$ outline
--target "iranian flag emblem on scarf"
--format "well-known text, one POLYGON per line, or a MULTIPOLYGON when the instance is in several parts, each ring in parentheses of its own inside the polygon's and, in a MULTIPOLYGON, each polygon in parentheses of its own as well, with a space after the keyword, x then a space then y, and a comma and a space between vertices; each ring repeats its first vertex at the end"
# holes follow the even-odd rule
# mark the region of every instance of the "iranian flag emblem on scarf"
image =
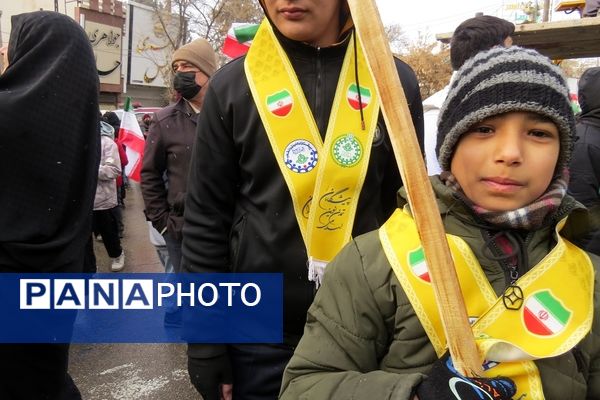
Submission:
POLYGON ((135 181, 140 182, 141 178, 140 176, 145 143, 145 140, 131 105, 131 98, 127 97, 125 104, 117 141, 119 145, 125 144, 127 157, 129 161, 125 168, 125 172, 128 177, 135 181))
POLYGON ((267 97, 267 106, 270 112, 271 112, 277 116, 284 117, 289 114, 292 108, 293 104, 293 100, 289 91, 285 90, 280 91, 267 97))
POLYGON ((544 290, 536 293, 531 296, 526 300, 523 312, 523 318, 526 327, 531 333, 542 336, 550 336, 560 333, 566 326, 572 313, 567 309, 563 305, 549 290, 544 290))
POLYGON ((418 277, 422 280, 427 282, 431 282, 428 269, 425 258, 423 249, 424 248, 420 247, 413 251, 409 252, 408 257, 409 264, 412 272, 418 277))
POLYGON ((351 84, 348 89, 347 94, 347 98, 350 105, 354 110, 359 110, 362 102, 362 109, 367 107, 371 100, 371 91, 367 88, 360 86, 360 91, 356 84, 351 84), (361 96, 360 103, 359 100, 359 95, 358 97, 359 90, 361 96))
POLYGON ((259 24, 239 23, 233 23, 231 28, 228 31, 226 39, 225 39, 222 51, 225 55, 232 58, 236 58, 245 54, 246 54, 259 27, 259 24))

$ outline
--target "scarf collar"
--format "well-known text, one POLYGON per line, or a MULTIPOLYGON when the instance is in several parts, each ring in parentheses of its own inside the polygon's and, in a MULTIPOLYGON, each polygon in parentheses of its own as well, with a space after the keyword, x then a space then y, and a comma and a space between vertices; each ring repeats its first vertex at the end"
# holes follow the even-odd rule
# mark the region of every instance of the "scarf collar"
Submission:
POLYGON ((500 228, 509 229, 513 229, 532 230, 540 227, 546 222, 547 218, 556 212, 566 194, 568 185, 568 171, 566 168, 561 175, 555 177, 546 191, 539 197, 531 203, 515 210, 503 211, 494 211, 488 210, 476 204, 467 198, 453 174, 449 171, 445 171, 440 174, 440 178, 444 183, 448 187, 455 191, 459 197, 478 217, 487 222, 500 228))

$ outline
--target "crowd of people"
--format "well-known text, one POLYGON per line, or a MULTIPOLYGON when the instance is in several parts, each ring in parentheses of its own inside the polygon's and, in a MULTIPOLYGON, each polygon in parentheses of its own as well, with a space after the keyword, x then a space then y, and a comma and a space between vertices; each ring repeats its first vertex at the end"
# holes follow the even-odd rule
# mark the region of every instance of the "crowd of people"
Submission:
MULTIPOLYGON (((539 52, 513 45, 514 24, 493 16, 476 16, 458 25, 451 40, 452 79, 443 90, 423 101, 413 68, 396 57, 394 61, 446 233, 470 322, 484 363, 481 376, 463 376, 454 366, 413 214, 415 207, 403 186, 372 73, 367 64, 346 0, 259 0, 265 15, 248 53, 219 68, 211 43, 199 38, 175 50, 170 60, 176 101, 155 114, 148 124, 140 184, 150 238, 167 273, 275 272, 283 274, 283 342, 254 344, 187 344, 189 379, 204 400, 259 399, 374 399, 417 400, 600 399, 600 289, 595 280, 600 263, 600 67, 590 68, 579 79, 580 115, 573 115, 564 72, 539 52), (335 213, 327 207, 334 192, 335 213)), ((5 187, 0 198, 0 272, 97 272, 93 240, 101 241, 111 260, 109 268, 114 273, 126 268, 123 217, 127 154, 118 138, 120 122, 115 112, 98 115, 98 80, 93 54, 84 31, 70 18, 57 13, 40 11, 13 16, 9 46, 2 49, 5 70, 0 73, 0 169, 5 187), (30 119, 18 110, 43 105, 40 118, 30 119)), ((67 371, 69 344, 0 344, 0 399, 78 400, 82 397, 67 371)), ((164 326, 182 326, 181 309, 167 303, 164 326)))

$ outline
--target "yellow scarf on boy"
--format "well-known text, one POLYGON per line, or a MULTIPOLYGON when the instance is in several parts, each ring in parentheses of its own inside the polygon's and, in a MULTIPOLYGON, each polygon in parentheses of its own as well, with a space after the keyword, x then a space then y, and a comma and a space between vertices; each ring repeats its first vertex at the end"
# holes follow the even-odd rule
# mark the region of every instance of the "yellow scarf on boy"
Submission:
MULTIPOLYGON (((594 271, 591 261, 586 253, 560 236, 559 233, 567 219, 563 219, 556 227, 557 244, 540 262, 515 283, 523 292, 522 305, 517 309, 506 309, 502 296, 498 297, 495 293, 471 249, 461 238, 451 235, 447 236, 469 317, 476 322, 471 325, 484 363, 484 377, 507 376, 514 380, 518 389, 516 399, 525 393, 527 399, 536 400, 544 399, 541 382, 537 368, 531 360, 557 356, 571 350, 590 331, 593 317, 593 297, 594 271)), ((436 352, 440 357, 446 350, 446 339, 429 278, 428 271, 416 226, 407 211, 397 210, 378 232, 387 258, 410 301, 436 352)))

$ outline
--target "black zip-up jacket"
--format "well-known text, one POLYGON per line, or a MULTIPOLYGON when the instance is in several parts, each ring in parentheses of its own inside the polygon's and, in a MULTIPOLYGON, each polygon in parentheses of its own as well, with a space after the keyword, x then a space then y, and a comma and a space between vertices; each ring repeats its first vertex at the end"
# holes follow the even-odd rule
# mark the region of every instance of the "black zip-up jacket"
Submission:
MULTIPOLYGON (((186 200, 183 233, 183 270, 193 272, 284 272, 284 338, 286 343, 294 345, 302 334, 307 310, 313 299, 315 287, 307 278, 307 253, 296 219, 289 191, 279 168, 247 83, 243 56, 226 65, 214 75, 209 85, 198 124, 198 134, 193 152, 186 200)), ((352 44, 348 36, 340 44, 326 48, 315 48, 277 35, 290 59, 322 136, 325 134, 340 71, 347 45, 352 44)), ((396 204, 396 192, 402 185, 385 125, 380 115, 369 163, 368 171, 360 197, 353 229, 353 236, 378 228, 391 214, 396 204)), ((415 74, 409 66, 400 60, 395 61, 405 92, 421 148, 423 143, 422 103, 415 74)))
MULTIPOLYGON (((579 99, 582 111, 577 121, 577 139, 575 143, 570 168, 571 174, 569 188, 569 193, 587 207, 600 207, 600 67, 587 69, 580 79, 579 84, 579 99)), ((589 251, 600 255, 600 230, 591 233, 577 244, 589 251)))

